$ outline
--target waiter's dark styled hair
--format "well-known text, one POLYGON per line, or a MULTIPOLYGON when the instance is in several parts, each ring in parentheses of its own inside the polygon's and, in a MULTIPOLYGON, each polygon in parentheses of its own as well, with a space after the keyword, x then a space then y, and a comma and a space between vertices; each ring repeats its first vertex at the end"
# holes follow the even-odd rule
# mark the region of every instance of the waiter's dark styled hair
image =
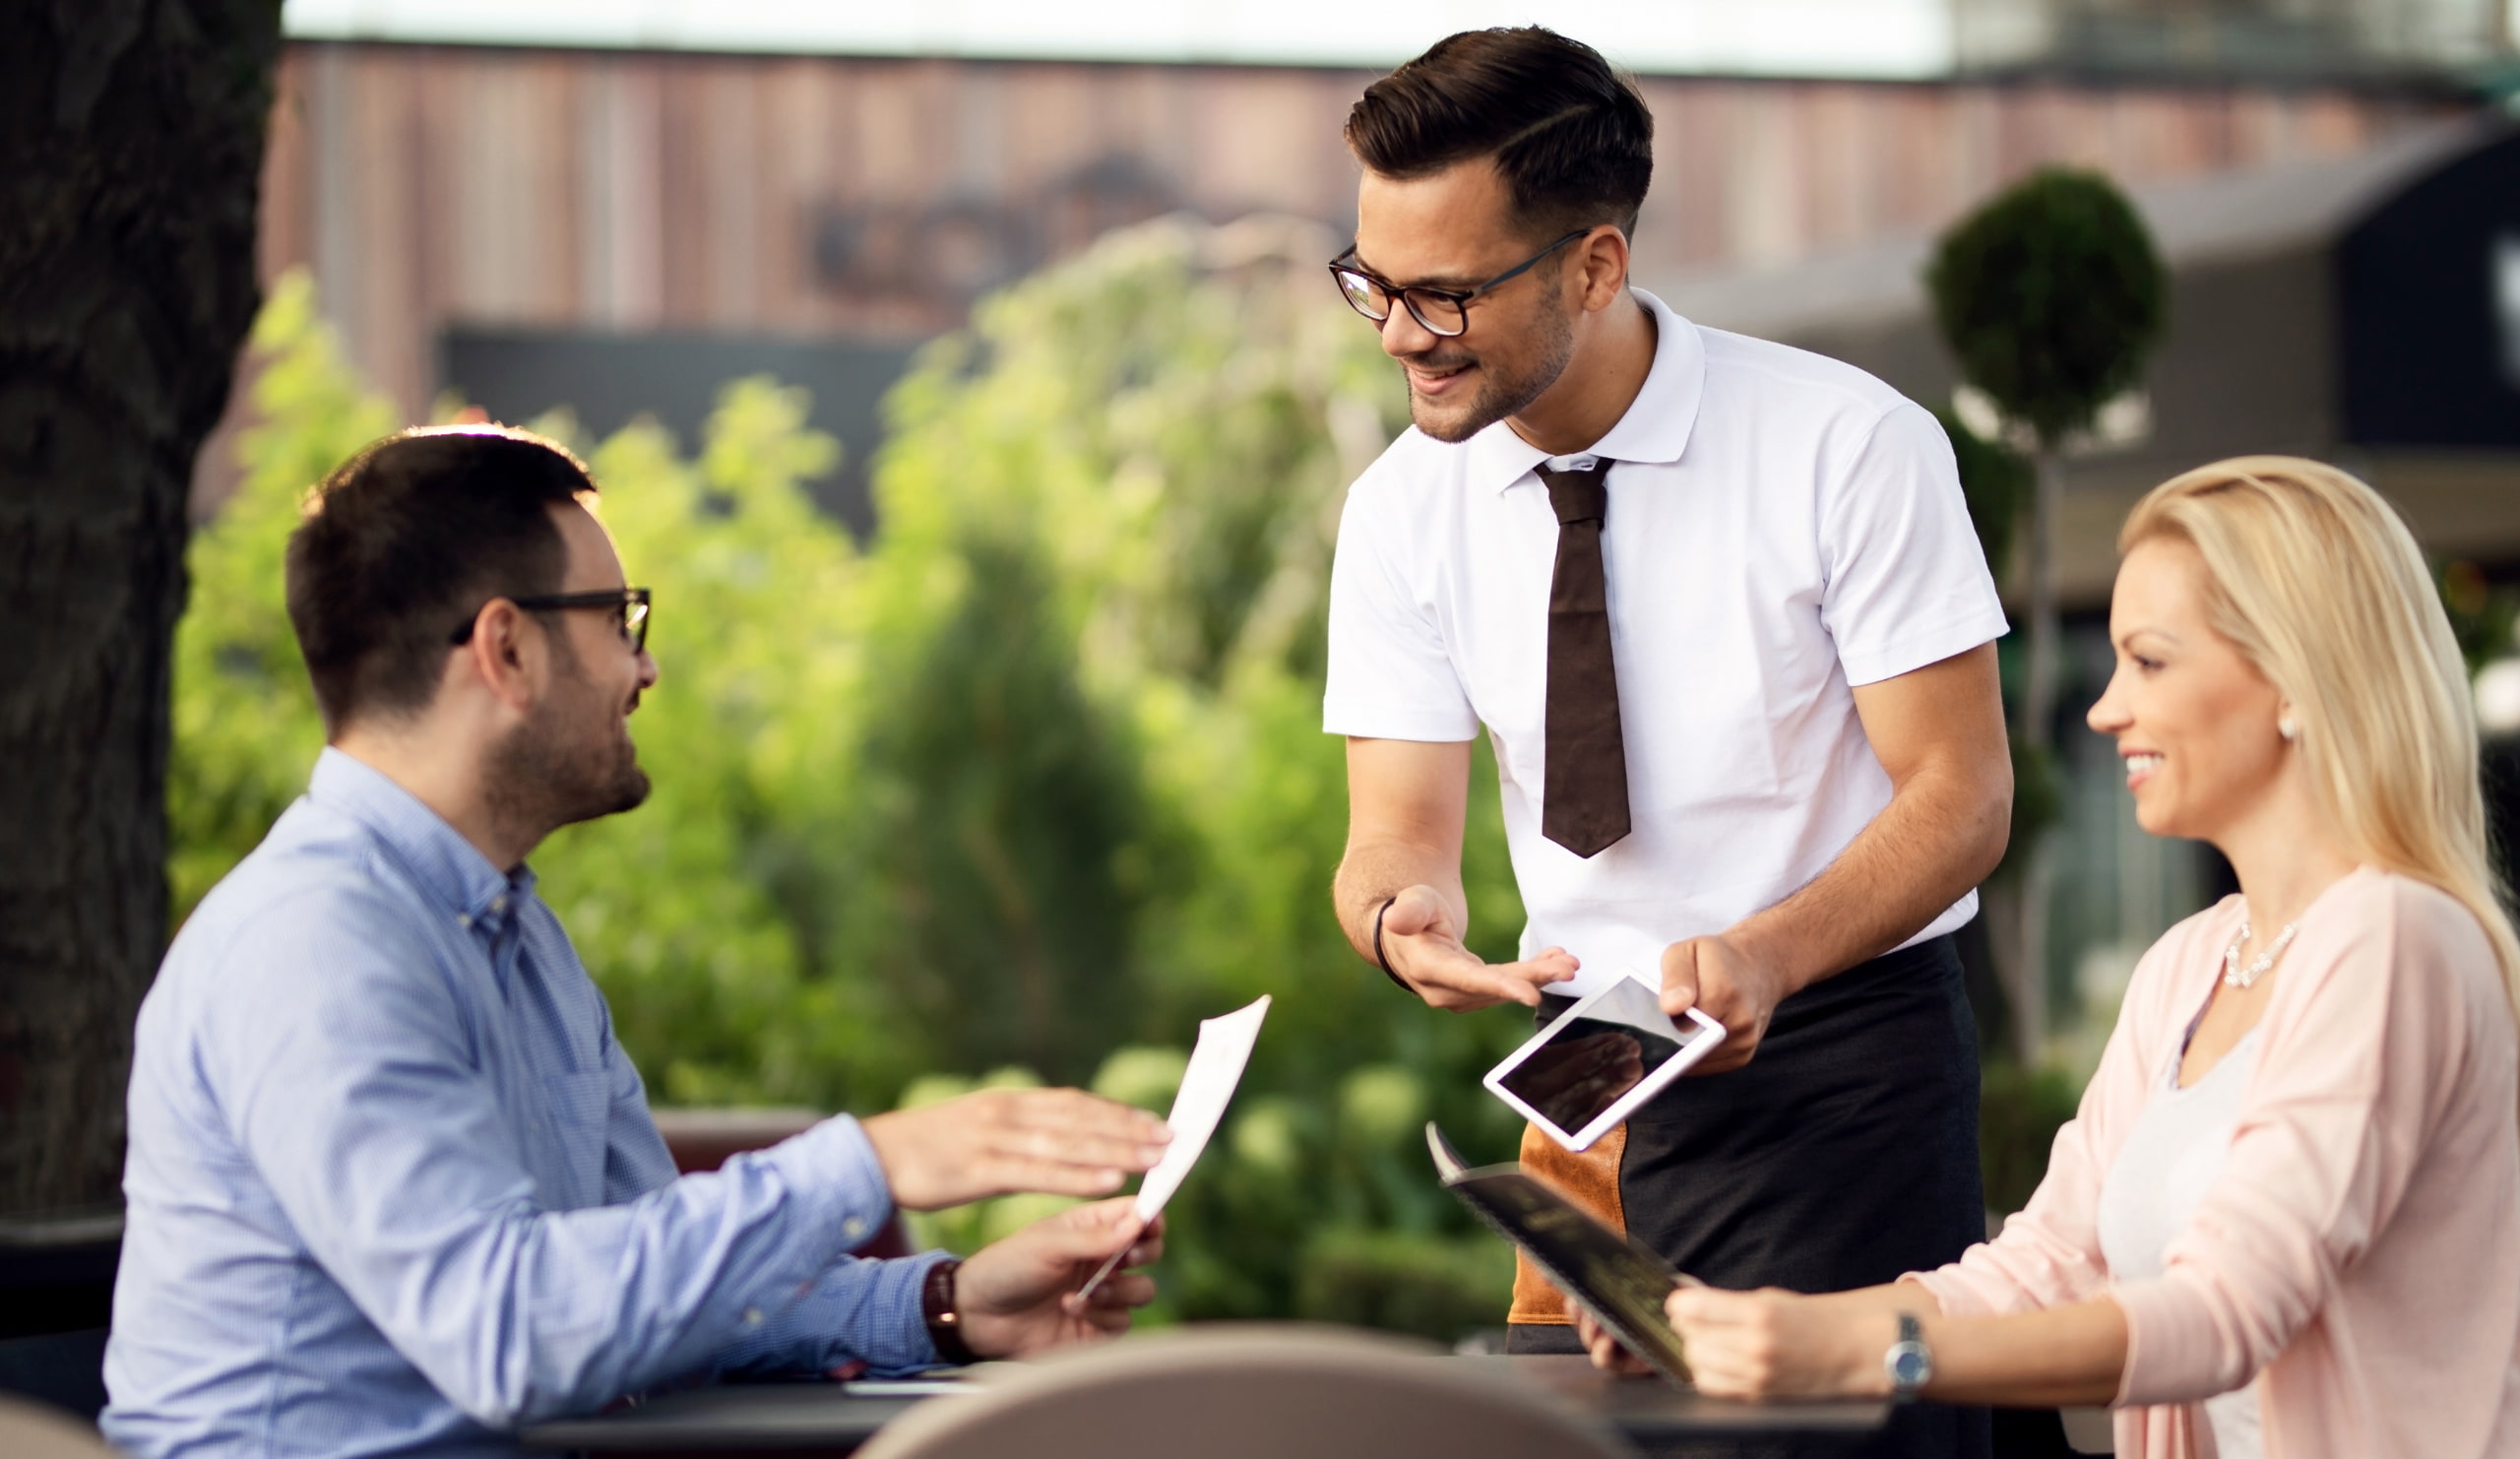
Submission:
POLYGON ((1453 34, 1367 88, 1350 114, 1344 134, 1358 161, 1375 173, 1400 180, 1421 177, 1474 158, 1493 158, 1519 214, 1534 238, 1604 223, 1614 223, 1631 236, 1652 173, 1652 117, 1634 84, 1590 46, 1539 27, 1470 31, 1453 34))
POLYGON ((374 443, 338 468, 318 486, 286 546, 285 604, 329 732, 358 718, 422 709, 436 693, 455 632, 490 599, 555 593, 566 573, 566 544, 547 509, 597 489, 585 468, 564 447, 530 433, 494 426, 412 429, 374 443))

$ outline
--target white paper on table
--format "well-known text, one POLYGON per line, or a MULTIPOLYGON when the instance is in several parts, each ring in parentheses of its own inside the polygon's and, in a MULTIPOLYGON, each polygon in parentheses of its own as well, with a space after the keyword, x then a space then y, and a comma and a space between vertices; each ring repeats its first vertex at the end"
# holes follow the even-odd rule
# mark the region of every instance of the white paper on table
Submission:
MULTIPOLYGON (((1267 994, 1236 1012, 1204 1020, 1166 1121, 1171 1137, 1159 1164, 1145 1174, 1135 1201, 1138 1216, 1151 1223, 1182 1183, 1212 1136, 1239 1081, 1271 1002, 1267 994)), ((1126 1251, 1115 1253, 1080 1291, 1080 1297, 1091 1294, 1126 1251)))

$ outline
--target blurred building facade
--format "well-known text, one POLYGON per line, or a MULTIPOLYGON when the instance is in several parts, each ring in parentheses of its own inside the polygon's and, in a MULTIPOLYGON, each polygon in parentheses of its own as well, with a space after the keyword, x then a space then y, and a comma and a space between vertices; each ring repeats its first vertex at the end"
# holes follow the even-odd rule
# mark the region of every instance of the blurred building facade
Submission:
POLYGON ((2027 69, 2094 75, 2245 75, 2257 77, 2424 76, 2489 63, 2509 55, 2513 39, 2506 0, 1951 0, 1954 59, 1963 72, 1997 72, 2027 69))
MULTIPOLYGON (((1339 129, 1369 72, 1282 68, 947 61, 297 42, 285 54, 267 176, 262 256, 267 273, 307 266, 355 362, 416 419, 442 391, 472 387, 452 366, 497 359, 503 346, 587 349, 672 338, 854 345, 863 358, 834 378, 876 380, 909 344, 954 327, 976 295, 1119 224, 1181 208, 1219 219, 1263 209, 1347 223, 1356 175, 1339 129)), ((2438 88, 2217 81, 1966 79, 1928 84, 1647 77, 1642 84, 1658 120, 1658 175, 1637 239, 1637 275, 1648 285, 1711 272, 1774 268, 1930 230, 2041 161, 2072 159, 2139 185, 2354 154, 2466 104, 2438 88)), ((860 437, 874 416, 863 402, 846 413, 860 437)))

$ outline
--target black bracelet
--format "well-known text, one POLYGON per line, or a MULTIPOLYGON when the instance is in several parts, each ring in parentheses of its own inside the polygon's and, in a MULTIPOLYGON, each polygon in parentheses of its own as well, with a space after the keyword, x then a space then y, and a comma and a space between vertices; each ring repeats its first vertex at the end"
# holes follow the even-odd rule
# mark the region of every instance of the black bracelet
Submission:
POLYGON ((978 1357, 970 1347, 963 1331, 956 1303, 956 1275, 963 1263, 960 1259, 949 1258, 933 1265, 926 1272, 922 1289, 921 1307, 926 1329, 939 1361, 944 1364, 961 1365, 979 1362, 978 1357))
POLYGON ((1382 934, 1384 916, 1397 900, 1395 896, 1387 899, 1377 910, 1374 923, 1373 944, 1376 962, 1389 979, 1399 987, 1415 996, 1418 990, 1393 971, 1389 963, 1383 945, 1382 934))

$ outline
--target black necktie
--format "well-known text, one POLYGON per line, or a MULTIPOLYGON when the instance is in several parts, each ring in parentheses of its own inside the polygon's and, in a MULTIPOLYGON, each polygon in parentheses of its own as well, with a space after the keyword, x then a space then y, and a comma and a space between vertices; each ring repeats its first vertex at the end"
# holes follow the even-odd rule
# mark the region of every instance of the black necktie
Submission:
POLYGON ((1602 537, 1606 517, 1607 462, 1586 471, 1540 470, 1560 525, 1549 603, 1542 826, 1544 837, 1588 859, 1623 837, 1631 830, 1622 730, 1606 602, 1602 537))

